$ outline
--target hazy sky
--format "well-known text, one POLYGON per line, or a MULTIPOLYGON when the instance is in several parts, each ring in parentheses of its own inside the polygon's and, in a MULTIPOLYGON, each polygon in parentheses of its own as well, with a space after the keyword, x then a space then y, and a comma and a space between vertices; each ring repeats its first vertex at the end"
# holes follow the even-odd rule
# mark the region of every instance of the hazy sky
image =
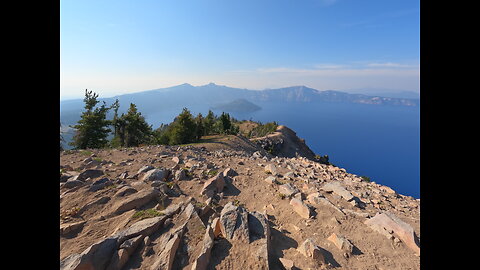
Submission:
POLYGON ((303 85, 321 90, 342 90, 354 88, 383 88, 419 91, 420 39, 419 19, 420 15, 419 0, 151 0, 60 0, 61 82, 60 99, 82 98, 86 89, 92 90, 104 97, 189 83, 193 85, 203 85, 212 82, 233 87, 257 89, 303 85))

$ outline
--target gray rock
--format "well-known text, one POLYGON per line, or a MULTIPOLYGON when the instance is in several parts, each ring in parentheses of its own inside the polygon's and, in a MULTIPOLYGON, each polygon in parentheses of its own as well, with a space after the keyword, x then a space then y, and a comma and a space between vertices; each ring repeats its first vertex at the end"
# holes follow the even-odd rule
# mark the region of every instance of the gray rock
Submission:
POLYGON ((180 169, 175 172, 175 180, 186 180, 188 179, 186 171, 184 169, 180 169))
POLYGON ((211 255, 211 250, 213 246, 214 235, 213 230, 210 226, 208 226, 205 233, 203 240, 202 247, 200 253, 194 262, 191 268, 193 270, 206 270, 209 263, 211 255))
POLYGON ((70 270, 93 269, 105 269, 115 251, 117 247, 117 238, 113 237, 110 237, 99 241, 89 247, 80 254, 73 254, 67 257, 60 262, 60 270, 70 270))
POLYGON ((242 207, 233 205, 233 203, 229 202, 224 207, 221 212, 219 221, 222 234, 227 240, 239 240, 245 243, 249 243, 248 212, 242 207))
POLYGON ((403 242, 419 256, 420 254, 419 240, 414 231, 412 227, 408 224, 404 222, 392 213, 388 212, 382 213, 377 213, 374 217, 367 220, 364 223, 369 226, 374 230, 378 232, 388 236, 385 232, 389 233, 392 232, 398 238, 403 242))
POLYGON ((146 165, 144 166, 137 171, 137 174, 143 173, 148 171, 154 169, 154 167, 149 165, 146 165))
POLYGON ((136 193, 137 191, 136 189, 130 186, 125 186, 121 188, 114 194, 114 197, 120 197, 127 196, 131 194, 136 193))
POLYGON ((102 170, 93 169, 89 169, 84 171, 78 175, 77 180, 84 181, 88 178, 92 178, 91 179, 99 177, 105 174, 104 173, 102 170))
POLYGON ((83 186, 85 183, 83 181, 77 180, 68 180, 67 182, 63 183, 62 187, 67 188, 73 188, 79 186, 83 186))
POLYGON ((154 199, 161 199, 161 192, 153 188, 151 189, 143 190, 139 192, 133 194, 129 196, 125 199, 119 202, 112 207, 113 211, 111 212, 114 214, 120 214, 129 210, 134 209, 140 207, 154 199))
POLYGON ((147 171, 141 180, 146 182, 149 181, 153 181, 157 180, 164 181, 168 176, 170 172, 169 170, 163 169, 154 169, 147 171))
POLYGON ((347 201, 349 201, 353 199, 354 197, 351 193, 344 188, 339 182, 327 182, 322 188, 324 191, 329 192, 333 192, 338 195, 340 196, 347 201))
POLYGON ((119 232, 112 236, 117 237, 119 245, 123 243, 125 240, 130 239, 136 237, 140 235, 147 236, 158 230, 163 223, 167 217, 165 216, 156 217, 144 219, 137 222, 132 225, 127 229, 119 232))
POLYGON ((289 183, 285 183, 287 184, 280 185, 279 188, 279 193, 284 195, 290 198, 291 197, 300 191, 295 187, 289 183))
POLYGON ((279 173, 278 172, 275 166, 276 165, 271 164, 267 164, 269 165, 266 165, 264 169, 265 171, 266 172, 271 174, 275 176, 279 173))
POLYGON ((275 184, 276 182, 276 177, 272 176, 268 176, 268 177, 264 179, 264 181, 270 184, 275 184))

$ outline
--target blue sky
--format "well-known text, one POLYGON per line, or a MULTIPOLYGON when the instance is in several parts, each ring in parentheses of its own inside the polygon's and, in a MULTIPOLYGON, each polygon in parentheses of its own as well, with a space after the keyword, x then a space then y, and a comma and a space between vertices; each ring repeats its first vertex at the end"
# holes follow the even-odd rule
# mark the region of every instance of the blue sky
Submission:
POLYGON ((217 84, 243 88, 256 89, 304 85, 321 90, 343 90, 359 88, 377 88, 419 91, 420 39, 419 19, 420 15, 419 0, 158 0, 154 1, 140 0, 60 0, 61 99, 81 98, 87 88, 98 93, 103 97, 182 84, 202 85, 212 82, 217 84))

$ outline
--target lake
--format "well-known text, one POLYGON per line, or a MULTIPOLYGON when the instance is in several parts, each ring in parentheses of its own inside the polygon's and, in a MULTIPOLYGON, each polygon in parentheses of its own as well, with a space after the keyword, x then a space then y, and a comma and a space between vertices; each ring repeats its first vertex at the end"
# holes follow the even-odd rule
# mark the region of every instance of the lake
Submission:
MULTIPOLYGON (((335 103, 265 103, 253 101, 263 109, 250 113, 229 113, 239 120, 250 120, 265 122, 275 121, 294 130, 300 138, 305 139, 307 144, 316 154, 323 155, 327 154, 331 163, 359 176, 368 176, 372 181, 391 187, 398 193, 420 199, 420 107, 413 107, 335 103)), ((146 120, 156 128, 162 123, 169 123, 181 112, 181 108, 145 116, 146 120)), ((188 108, 195 115, 199 112, 206 116, 208 109, 200 105, 188 108)), ((222 113, 218 111, 214 111, 218 115, 222 113)))

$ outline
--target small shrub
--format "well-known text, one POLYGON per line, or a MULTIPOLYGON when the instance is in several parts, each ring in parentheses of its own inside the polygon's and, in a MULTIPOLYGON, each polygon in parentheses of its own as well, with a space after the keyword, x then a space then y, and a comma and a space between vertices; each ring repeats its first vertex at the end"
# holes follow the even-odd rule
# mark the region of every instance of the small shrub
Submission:
POLYGON ((366 176, 359 176, 364 180, 362 181, 370 182, 371 182, 371 181, 370 177, 366 176))
POLYGON ((206 174, 209 176, 214 176, 219 172, 216 170, 211 170, 206 174))
POLYGON ((279 198, 283 200, 287 197, 286 196, 285 194, 278 193, 279 198))
POLYGON ((153 208, 149 208, 151 209, 141 210, 136 212, 132 217, 134 219, 138 219, 142 220, 146 218, 150 218, 159 216, 164 215, 164 214, 160 212, 153 208))
POLYGON ((94 153, 92 152, 87 150, 84 150, 80 151, 80 154, 86 156, 90 156, 94 153))

